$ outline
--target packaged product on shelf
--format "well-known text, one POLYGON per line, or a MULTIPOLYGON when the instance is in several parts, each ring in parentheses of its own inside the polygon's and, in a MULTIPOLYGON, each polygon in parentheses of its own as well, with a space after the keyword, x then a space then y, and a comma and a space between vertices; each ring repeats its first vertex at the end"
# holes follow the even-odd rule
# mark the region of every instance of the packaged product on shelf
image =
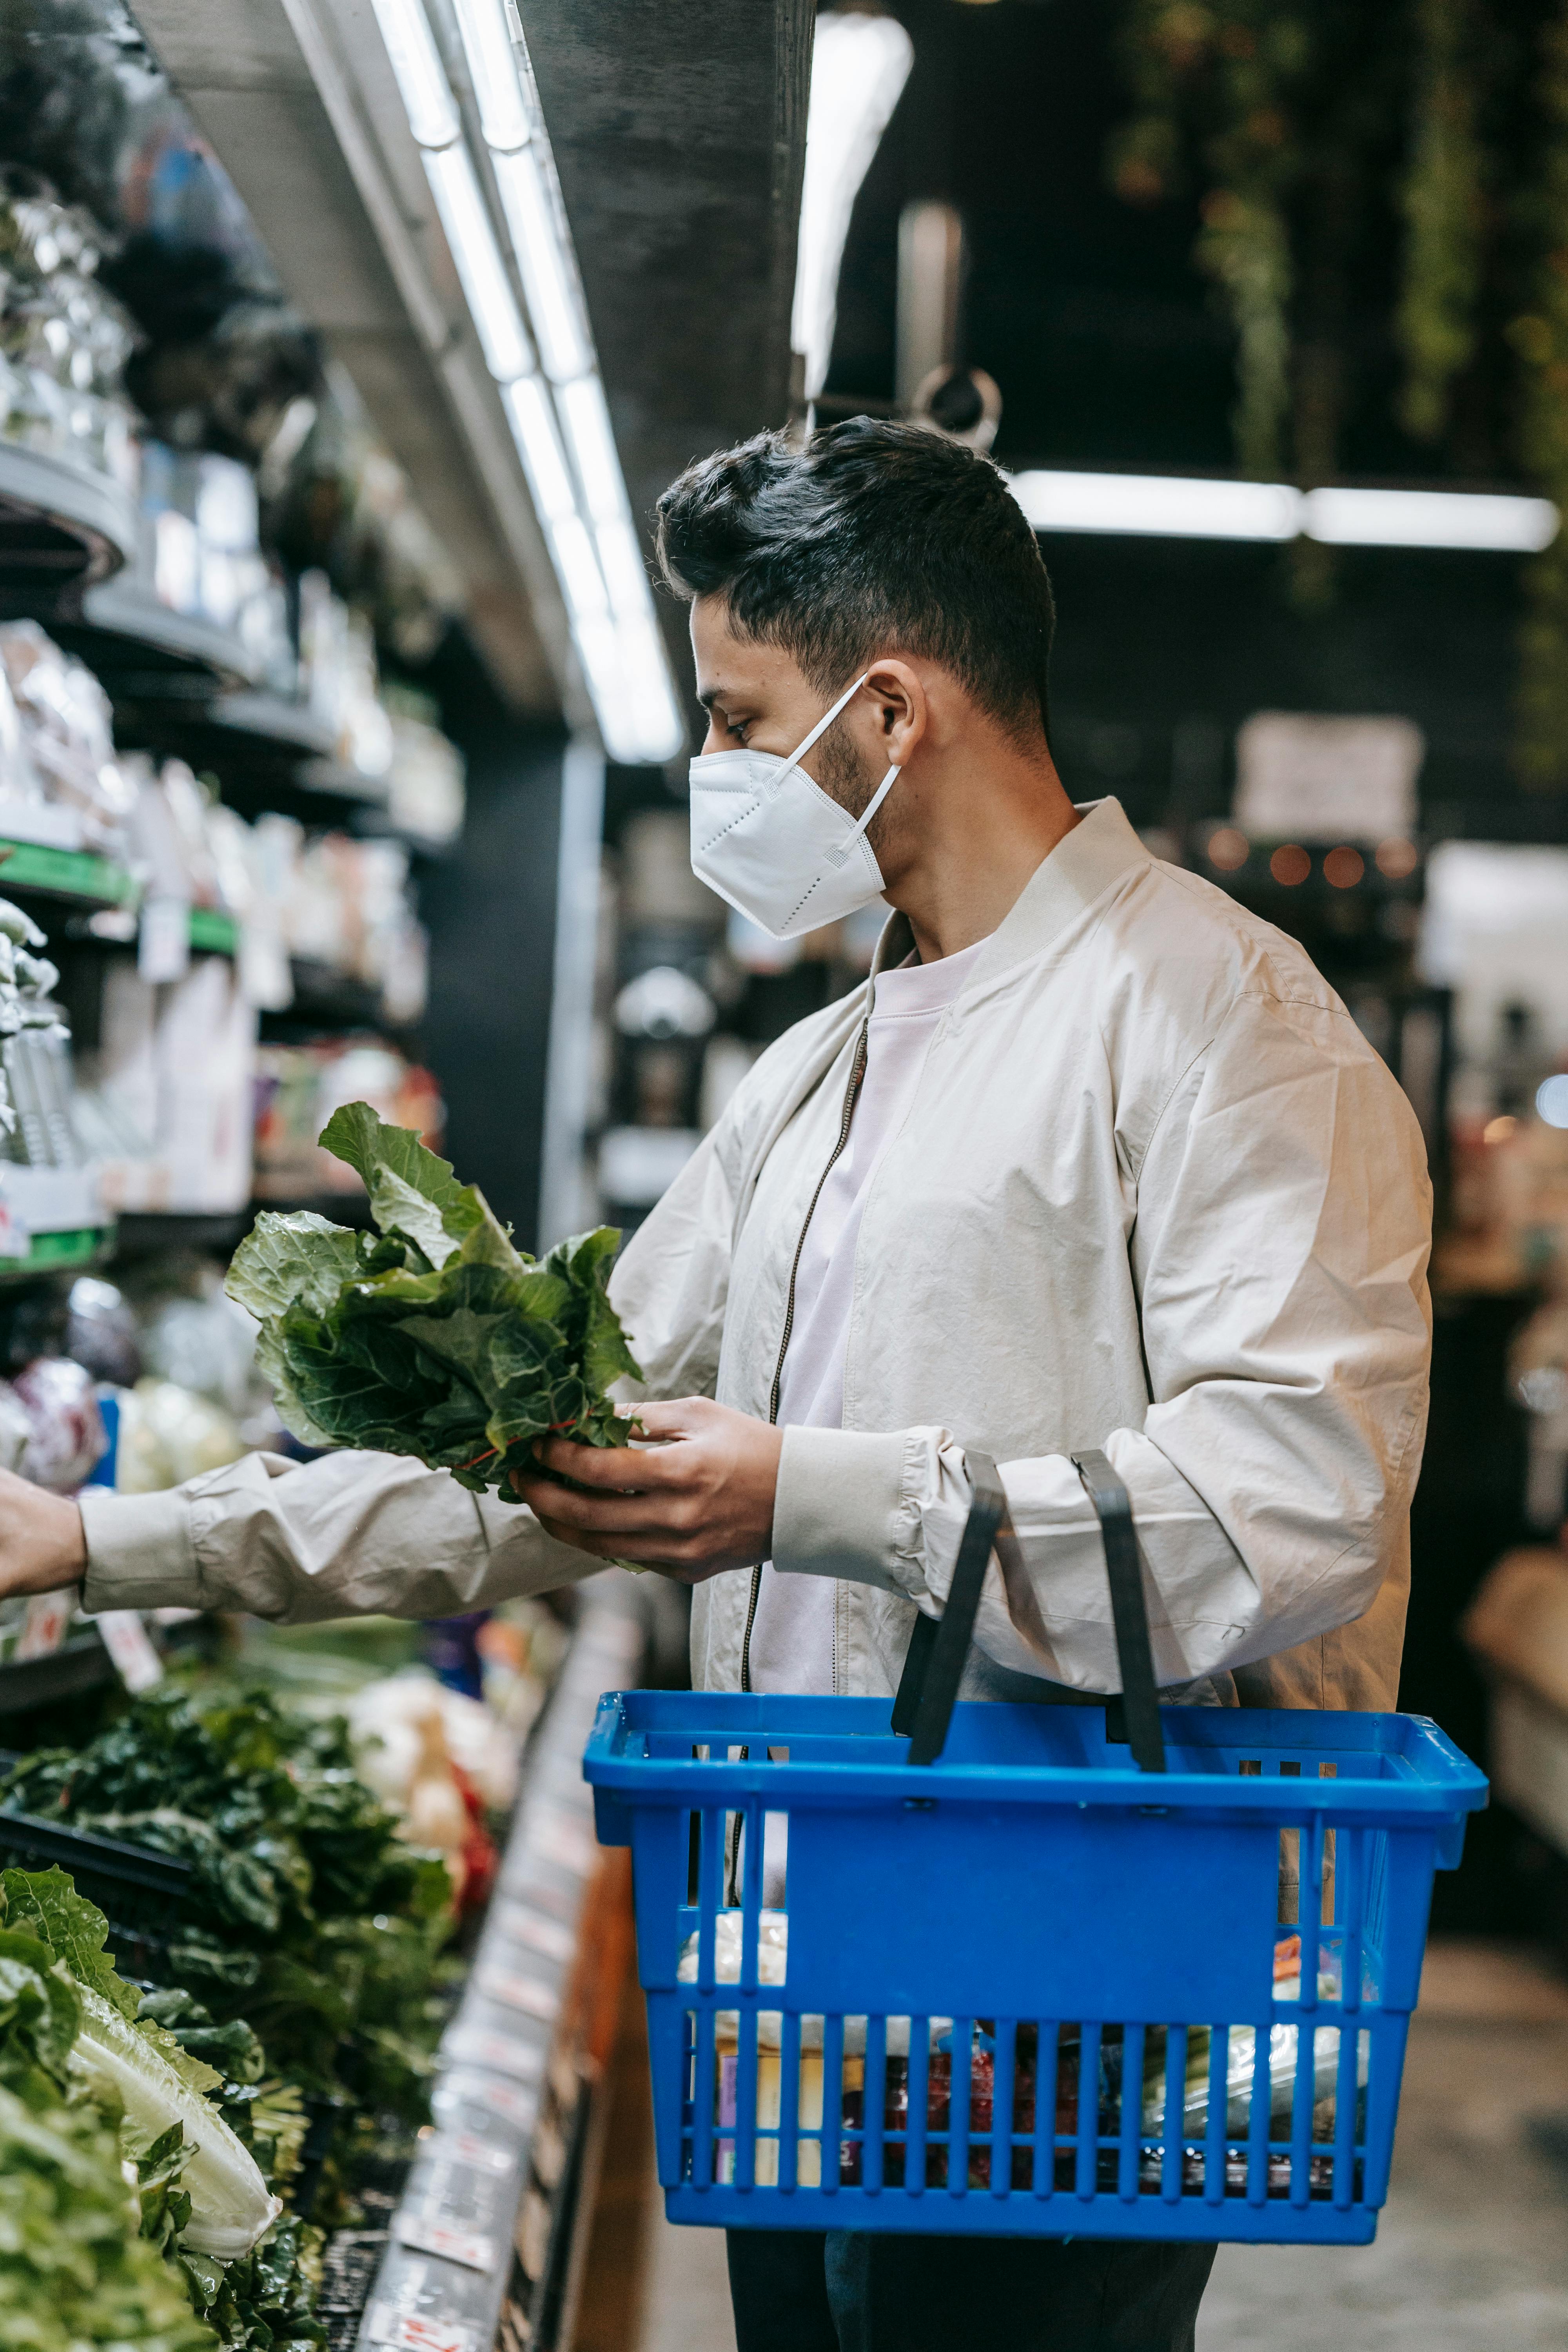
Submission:
POLYGON ((393 755, 389 776, 388 814, 399 830, 434 846, 445 845, 460 833, 466 814, 465 774, 462 755, 429 718, 406 706, 418 698, 392 698, 393 755))
POLYGON ((28 175, 11 170, 0 193, 0 437, 130 487, 136 481, 135 415, 122 391, 124 368, 135 342, 135 331, 125 312, 97 281, 100 234, 84 213, 57 203, 28 175))
POLYGON ((153 439, 142 446, 140 545, 135 569, 157 602, 180 614, 199 617, 235 637, 253 675, 284 695, 293 694, 297 665, 289 627, 286 593, 260 549, 256 480, 249 468, 232 458, 206 451, 177 450, 153 439))
POLYGON ((391 1048, 360 1041, 298 1046, 263 1045, 258 1052, 255 1150, 255 1197, 267 1201, 305 1201, 335 1193, 358 1194, 364 1189, 357 1171, 321 1147, 317 1139, 335 1110, 355 1100, 367 1100, 387 1124, 410 1129, 430 1146, 439 1145, 445 1109, 431 1074, 391 1048))
POLYGON ((333 593, 324 573, 310 570, 300 580, 300 658, 304 696, 313 714, 334 731, 337 759, 368 781, 386 779, 394 761, 393 723, 380 699, 374 636, 367 618, 351 609, 333 593))
POLYGON ((113 751, 111 707, 101 685, 83 663, 62 651, 35 620, 17 620, 0 625, 0 660, 16 712, 26 768, 16 770, 21 788, 18 810, 2 812, 9 821, 21 815, 21 803, 34 805, 26 778, 33 778, 50 822, 40 834, 37 824, 21 836, 46 838, 54 845, 124 856, 136 788, 113 751))

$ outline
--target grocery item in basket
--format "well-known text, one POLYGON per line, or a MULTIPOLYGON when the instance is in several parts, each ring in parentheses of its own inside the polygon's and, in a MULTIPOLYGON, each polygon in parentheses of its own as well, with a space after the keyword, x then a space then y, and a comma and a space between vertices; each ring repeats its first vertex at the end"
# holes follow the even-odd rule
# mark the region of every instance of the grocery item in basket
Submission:
MULTIPOLYGON (((967 2179, 970 2187, 990 2187, 997 2052, 995 2022, 978 2019, 970 2025, 967 2179)), ((926 2185, 947 2186, 953 2079, 953 2020, 932 2016, 926 2052, 926 2185)), ((840 2088, 840 2184, 861 2182, 868 2019, 850 2015, 843 2020, 840 2088)), ((756 2127, 762 2134, 777 2133, 781 2119, 783 2014, 757 2011, 756 2127)), ((808 2013, 800 2019, 797 2123, 803 2134, 821 2134, 824 2118, 825 2018, 808 2013)), ((1025 2141, 1036 2131, 1040 2029, 1026 2020, 1013 2026, 1011 2134, 1025 2141)), ((884 2133, 903 2136, 910 2128, 910 2018, 885 2020, 884 2133)), ((1257 2054, 1257 2028, 1239 2024, 1229 2029, 1226 2072, 1227 2138, 1247 2136, 1257 2054)), ((1207 2134, 1212 2031, 1195 2025, 1187 2031, 1181 2138, 1195 2144, 1207 2134)), ((1056 2135, 1070 2137, 1078 2132, 1082 2034, 1071 2021, 1057 2026, 1054 2050, 1056 2135)), ((740 2011, 721 2010, 714 2017, 716 2120, 721 2132, 738 2122, 740 2011)), ((1102 2028, 1094 2069, 1097 2134, 1119 2132, 1124 2048, 1123 2028, 1102 2028)), ((1141 2132, 1145 2137, 1165 2132, 1167 2028, 1145 2029, 1142 2069, 1141 2132)), ((1268 2063, 1271 2124, 1291 2117, 1295 2095, 1298 2028, 1277 2023, 1270 2030, 1268 2063)), ((1314 2041, 1314 2141, 1331 2137, 1339 2069, 1340 2030, 1319 2026, 1314 2041)), ((764 1908, 758 1917, 757 1979, 763 1987, 786 1982, 789 1914, 764 1908)), ((719 1984, 740 1982, 742 1913, 728 1907, 715 1916, 714 1976, 719 1984)), ((1292 1935, 1276 1946, 1274 1999, 1300 2000, 1300 1941, 1292 1935)), ((796 2177, 802 2187, 821 2185, 821 2141, 806 2137, 798 2143, 796 2177)), ((760 2187, 778 2183, 778 2140, 763 2137, 755 2144, 754 2178, 760 2187)), ((883 2179, 890 2188, 906 2182, 906 2141, 895 2137, 882 2147, 883 2179)), ((1035 2165, 1032 2146, 1014 2146, 1010 2185, 1028 2188, 1035 2165)), ((1339 1957, 1325 1953, 1319 1973, 1320 1999, 1339 2000, 1339 1957)), ((693 1930, 681 1946, 677 1980, 696 1983, 699 1937, 693 1930)), ((734 2179, 734 2142, 721 2139, 717 2168, 721 2184, 734 2179)), ((1243 2185, 1245 2160, 1227 2161, 1227 2187, 1243 2185)), ((1053 2158, 1066 2186, 1076 2159, 1066 2150, 1053 2158)), ((1358 2049, 1357 2087, 1365 2090, 1368 2053, 1358 2049)), ((1156 2180, 1160 2159, 1156 2151, 1140 2168, 1156 2180)), ((1200 2169, 1202 2158, 1193 2147, 1184 2170, 1200 2169)))
POLYGON ((511 1501, 510 1470, 537 1471, 531 1441, 553 1431, 598 1447, 627 1444, 636 1425, 619 1414, 605 1392, 616 1378, 640 1376, 605 1286, 620 1235, 608 1227, 562 1243, 541 1263, 516 1250, 477 1188, 463 1186, 411 1130, 384 1125, 367 1105, 356 1102, 333 1114, 320 1140, 363 1178, 378 1234, 353 1233, 312 1213, 263 1213, 233 1261, 226 1287, 262 1324, 257 1363, 274 1384, 279 1418, 300 1440, 317 1446, 361 1446, 416 1456, 478 1492, 492 1487, 511 1501))

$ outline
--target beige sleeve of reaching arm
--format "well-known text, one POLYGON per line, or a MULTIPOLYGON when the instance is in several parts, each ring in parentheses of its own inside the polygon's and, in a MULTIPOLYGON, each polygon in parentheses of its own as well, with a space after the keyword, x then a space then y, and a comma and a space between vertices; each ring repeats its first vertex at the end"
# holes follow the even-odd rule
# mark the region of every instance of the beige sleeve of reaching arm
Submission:
POLYGON ((368 1612, 415 1620, 462 1613, 514 1597, 567 1585, 602 1570, 603 1561, 553 1540, 528 1509, 472 1494, 447 1475, 404 1457, 346 1450, 302 1465, 272 1454, 254 1454, 164 1493, 125 1496, 90 1486, 79 1496, 89 1559, 82 1605, 91 1612, 169 1606, 246 1612, 276 1622, 303 1622, 368 1612))

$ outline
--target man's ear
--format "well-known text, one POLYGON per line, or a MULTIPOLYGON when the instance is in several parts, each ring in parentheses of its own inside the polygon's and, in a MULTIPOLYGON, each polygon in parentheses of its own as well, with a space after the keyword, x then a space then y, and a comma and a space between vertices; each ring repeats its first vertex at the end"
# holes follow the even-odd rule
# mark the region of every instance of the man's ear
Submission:
POLYGON ((911 666, 894 657, 874 665, 862 690, 877 703, 879 731, 889 761, 904 766, 923 738, 929 722, 929 707, 922 681, 911 666))

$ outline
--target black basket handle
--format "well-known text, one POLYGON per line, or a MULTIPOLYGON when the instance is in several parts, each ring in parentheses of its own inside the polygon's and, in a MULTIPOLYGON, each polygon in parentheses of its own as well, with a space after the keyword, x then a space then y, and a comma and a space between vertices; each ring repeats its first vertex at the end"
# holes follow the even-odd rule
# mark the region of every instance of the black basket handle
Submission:
MULTIPOLYGON (((892 1714, 893 1733, 910 1738, 910 1763, 928 1766, 940 1757, 945 1744, 991 1553, 1016 1545, 999 1473, 992 1458, 966 1447, 965 1460, 972 1484, 972 1499, 944 1612, 939 1621, 921 1614, 915 1622, 892 1714)), ((1163 1772, 1165 1759, 1141 1561, 1128 1492, 1102 1451, 1088 1450, 1071 1455, 1100 1520, 1111 1596, 1113 1626, 1122 1684, 1121 1713, 1134 1762, 1144 1771, 1163 1772)), ((1108 1704, 1108 1737, 1116 1738, 1111 1702, 1108 1704)))

